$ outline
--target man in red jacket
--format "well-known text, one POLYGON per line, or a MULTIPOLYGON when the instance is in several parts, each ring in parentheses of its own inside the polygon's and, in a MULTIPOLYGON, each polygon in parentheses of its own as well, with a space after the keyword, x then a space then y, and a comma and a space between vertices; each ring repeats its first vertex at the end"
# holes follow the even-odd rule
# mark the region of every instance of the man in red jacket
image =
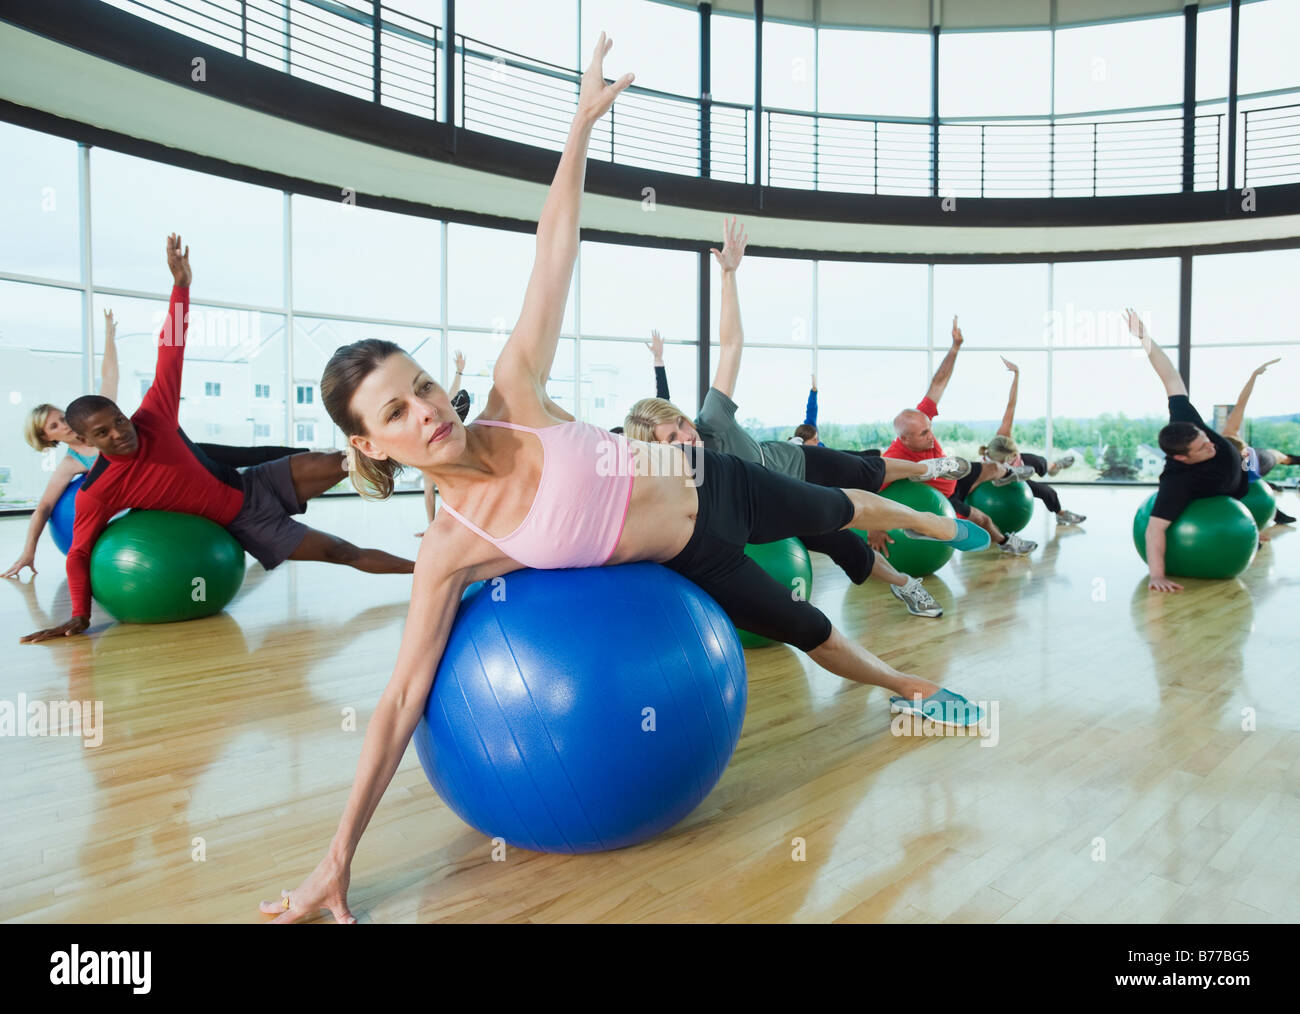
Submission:
MULTIPOLYGON (((936 371, 926 395, 915 409, 903 409, 894 420, 896 438, 883 453, 883 457, 919 461, 945 456, 944 452, 932 429, 932 419, 938 415, 938 404, 951 377, 958 352, 964 339, 954 316, 951 348, 936 371)), ((967 503, 966 499, 974 488, 986 480, 1022 480, 1034 476, 1033 468, 984 462, 981 468, 974 468, 962 479, 936 478, 925 481, 949 500, 958 517, 965 518, 985 529, 1003 553, 1019 556, 1027 555, 1037 547, 1036 543, 1015 534, 1003 533, 987 514, 967 503)), ((877 549, 884 544, 885 534, 872 532, 869 541, 877 549)))
POLYGON ((170 511, 200 515, 225 527, 268 571, 287 559, 340 563, 371 573, 413 573, 414 562, 374 549, 363 549, 295 521, 289 515, 305 513, 307 501, 330 489, 348 474, 344 452, 302 453, 253 466, 242 473, 214 461, 188 439, 178 420, 191 276, 188 246, 182 255, 180 237, 173 233, 166 241, 167 262, 174 280, 168 315, 160 335, 155 379, 136 413, 129 420, 113 401, 99 396, 78 397, 64 412, 68 424, 101 454, 77 493, 72 547, 67 555, 67 574, 74 615, 67 623, 22 637, 24 643, 81 633, 89 626, 91 599, 89 561, 91 548, 110 519, 124 508, 170 511))

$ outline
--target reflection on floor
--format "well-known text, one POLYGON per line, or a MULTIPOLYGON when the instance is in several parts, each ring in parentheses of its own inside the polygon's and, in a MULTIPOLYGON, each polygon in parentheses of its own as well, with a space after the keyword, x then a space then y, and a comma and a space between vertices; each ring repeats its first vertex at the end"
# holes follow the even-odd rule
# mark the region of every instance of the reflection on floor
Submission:
MULTIPOLYGON (((1300 850, 1300 663, 1295 633, 1300 534, 1280 529, 1240 581, 1192 584, 1177 597, 1148 593, 1128 528, 1146 489, 1062 487, 1065 506, 1090 516, 1084 528, 1058 530, 1040 507, 1026 534, 1041 546, 1027 561, 991 552, 959 559, 925 583, 947 611, 941 620, 911 618, 881 584, 856 587, 817 556, 813 602, 891 663, 997 705, 996 741, 892 735, 885 693, 831 677, 783 645, 749 652, 750 700, 744 733, 728 772, 700 809, 672 831, 640 847, 591 857, 558 857, 515 852, 493 863, 487 841, 439 803, 410 749, 355 858, 350 902, 363 920, 396 921, 1296 921, 1300 916, 1294 857, 1300 850)), ((256 564, 228 613, 183 625, 121 628, 96 615, 93 635, 54 645, 17 646, 18 635, 68 616, 61 557, 46 539, 34 585, 0 584, 0 635, 12 646, 0 680, 0 699, 103 701, 104 742, 87 750, 75 737, 0 738, 5 776, 0 782, 0 919, 45 921, 260 921, 256 903, 298 883, 315 865, 335 828, 353 775, 367 717, 391 671, 406 612, 410 578, 369 576, 322 564, 288 564, 267 575, 256 564)), ((413 555, 424 509, 418 496, 380 504, 338 499, 312 505, 309 522, 362 543, 413 555)), ((0 519, 0 563, 16 557, 27 520, 0 519)), ((1298 514, 1293 493, 1279 505, 1298 514)))

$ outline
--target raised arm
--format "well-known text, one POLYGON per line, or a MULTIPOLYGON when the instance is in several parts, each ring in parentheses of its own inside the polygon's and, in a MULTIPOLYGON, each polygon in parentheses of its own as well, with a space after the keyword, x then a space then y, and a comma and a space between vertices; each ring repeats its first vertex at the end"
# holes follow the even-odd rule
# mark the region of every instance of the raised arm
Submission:
POLYGON ((957 317, 954 315, 952 330, 952 344, 933 377, 926 396, 937 405, 945 390, 951 377, 954 368, 957 355, 964 340, 960 329, 957 324, 957 317))
POLYGON ((1000 357, 1009 370, 1014 374, 1010 389, 1007 407, 997 433, 1002 436, 1007 437, 1011 436, 1018 394, 1019 369, 1017 365, 1010 362, 1004 357, 1000 357))
POLYGON ((337 922, 354 922, 347 901, 351 862, 359 842, 399 764, 422 715, 463 592, 472 580, 468 569, 449 569, 447 547, 435 538, 425 538, 417 560, 407 618, 395 669, 368 723, 355 777, 340 823, 322 861, 296 890, 281 893, 291 901, 287 909, 281 901, 261 903, 262 912, 277 915, 275 922, 286 923, 314 917, 323 909, 329 909, 337 922))
POLYGON ((1239 436, 1244 421, 1247 404, 1252 393, 1256 379, 1264 373, 1268 367, 1280 361, 1280 357, 1266 362, 1254 370, 1239 395, 1237 401, 1222 430, 1222 436, 1239 436))
POLYGON ((651 330, 652 341, 646 345, 652 353, 654 370, 656 382, 656 397, 667 401, 671 401, 663 356, 664 342, 658 330, 651 330))
POLYGON ((816 375, 814 373, 811 378, 811 385, 806 406, 806 410, 804 424, 809 425, 815 428, 817 424, 818 407, 816 375))
POLYGON ((454 352, 455 372, 450 384, 445 387, 449 397, 454 396, 461 388, 462 377, 464 368, 466 363, 464 355, 459 349, 454 352))
POLYGON ((192 278, 187 245, 182 255, 181 236, 171 233, 166 242, 167 262, 174 281, 167 315, 158 338, 158 349, 154 380, 141 403, 141 410, 155 413, 165 419, 178 419, 181 384, 189 316, 189 290, 192 278))
POLYGON ((736 278, 736 271, 743 257, 748 238, 734 217, 726 224, 723 250, 710 249, 721 270, 721 299, 719 332, 720 340, 719 361, 712 386, 729 398, 734 397, 744 342, 736 278))
POLYGON ((1138 338, 1145 350, 1152 366, 1161 380, 1169 397, 1186 396, 1188 392, 1182 378, 1162 348, 1152 340, 1145 325, 1133 309, 1126 309, 1125 314, 1127 324, 1132 335, 1138 338))
POLYGON ((116 401, 119 387, 119 372, 117 352, 115 341, 115 321, 111 310, 105 310, 105 341, 101 374, 101 384, 100 395, 110 400, 116 401))
POLYGON ((494 381, 507 405, 524 412, 541 410, 545 400, 544 387, 555 353, 579 244, 579 222, 588 148, 592 128, 634 78, 629 73, 610 85, 602 77, 603 58, 613 43, 602 32, 590 63, 582 77, 577 109, 553 180, 539 219, 535 260, 518 322, 495 364, 494 381))

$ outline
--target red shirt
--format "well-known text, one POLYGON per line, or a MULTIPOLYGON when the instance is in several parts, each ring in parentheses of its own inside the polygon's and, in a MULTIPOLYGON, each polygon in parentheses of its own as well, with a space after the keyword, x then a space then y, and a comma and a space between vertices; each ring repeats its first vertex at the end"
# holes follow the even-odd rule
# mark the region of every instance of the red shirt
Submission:
POLYGON ((168 316, 160 335, 154 381, 137 412, 131 418, 138 435, 138 450, 131 458, 101 454, 77 492, 72 546, 68 552, 66 569, 74 616, 89 617, 91 606, 89 560, 92 547, 111 517, 125 508, 171 511, 199 515, 225 526, 240 512, 244 497, 242 480, 235 468, 215 463, 190 442, 177 423, 189 302, 188 287, 175 286, 172 291, 168 316))
MULTIPOLYGON (((940 444, 936 437, 932 449, 922 452, 915 452, 902 443, 901 438, 896 438, 882 454, 883 457, 914 461, 921 461, 945 456, 940 444)), ((936 478, 926 482, 946 497, 952 495, 956 488, 956 479, 936 478)), ((926 395, 917 405, 917 409, 933 420, 938 414, 937 404, 926 395)))

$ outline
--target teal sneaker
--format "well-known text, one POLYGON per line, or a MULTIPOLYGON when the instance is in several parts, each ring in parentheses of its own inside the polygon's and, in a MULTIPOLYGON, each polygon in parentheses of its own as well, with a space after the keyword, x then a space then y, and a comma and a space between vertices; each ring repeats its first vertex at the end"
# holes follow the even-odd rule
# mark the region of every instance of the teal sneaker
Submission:
POLYGON ((966 519, 956 518, 957 532, 953 538, 946 540, 928 536, 910 529, 903 530, 904 535, 915 540, 944 542, 963 552, 981 551, 987 548, 991 542, 989 534, 982 528, 966 519))
POLYGON ((890 698, 891 712, 915 715, 949 728, 964 728, 977 726, 983 718, 983 710, 962 696, 946 689, 941 689, 926 699, 915 697, 911 699, 896 696, 890 698))

